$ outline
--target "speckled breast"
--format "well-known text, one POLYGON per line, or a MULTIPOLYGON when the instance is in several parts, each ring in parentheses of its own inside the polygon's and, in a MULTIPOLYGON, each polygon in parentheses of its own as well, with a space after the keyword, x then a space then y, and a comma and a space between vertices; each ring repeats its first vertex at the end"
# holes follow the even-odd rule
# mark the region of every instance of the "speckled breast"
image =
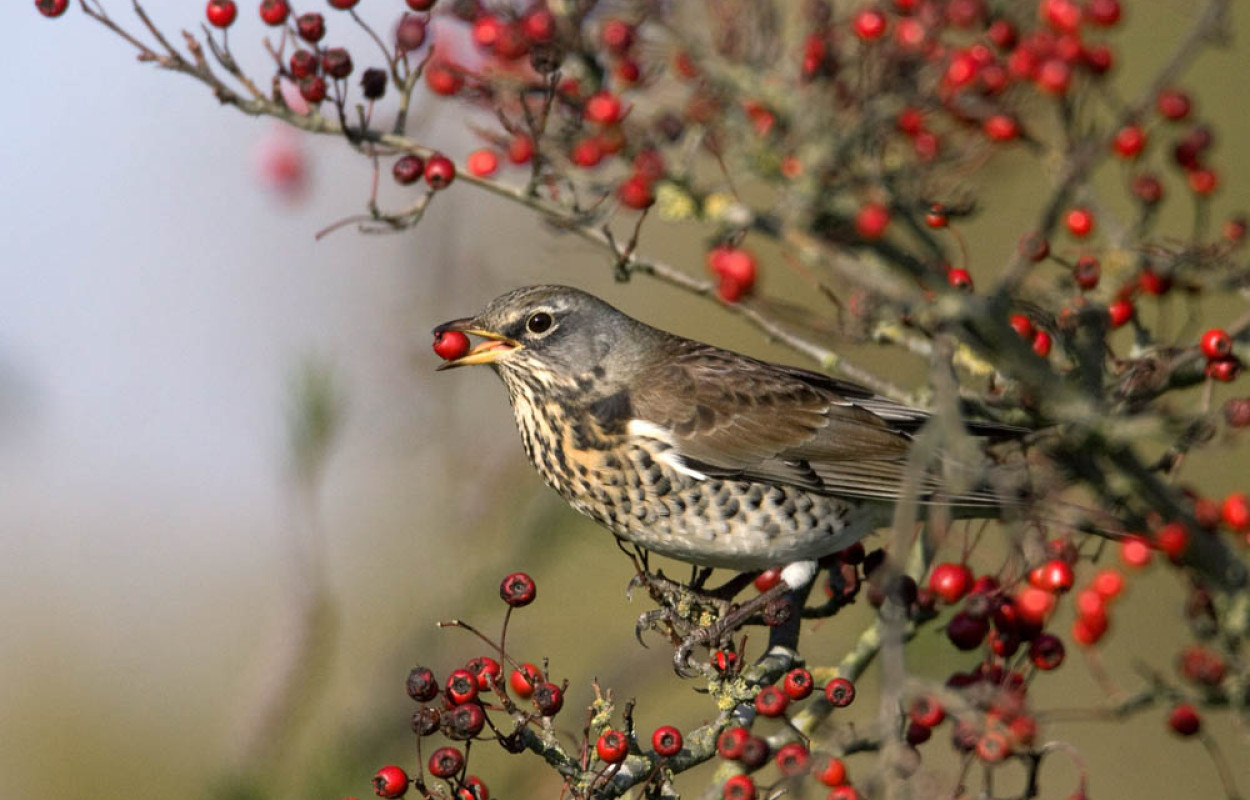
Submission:
POLYGON ((604 426, 592 413, 575 411, 567 401, 533 401, 533 393, 522 388, 510 393, 525 453, 546 482, 579 511, 601 523, 618 536, 654 552, 694 564, 746 570, 764 568, 822 556, 853 544, 885 520, 877 505, 817 494, 784 485, 689 475, 671 467, 670 444, 656 437, 631 435, 618 426, 604 426))

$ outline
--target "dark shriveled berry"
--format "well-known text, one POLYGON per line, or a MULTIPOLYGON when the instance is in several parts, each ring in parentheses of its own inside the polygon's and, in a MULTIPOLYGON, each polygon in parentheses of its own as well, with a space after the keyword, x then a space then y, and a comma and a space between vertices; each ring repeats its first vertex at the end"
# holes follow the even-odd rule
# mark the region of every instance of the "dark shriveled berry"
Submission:
POLYGON ((431 735, 439 731, 441 726, 441 714, 435 707, 425 706, 414 713, 411 720, 411 728, 415 734, 422 737, 431 735))
POLYGON ((755 769, 764 765, 768 760, 771 754, 771 750, 766 740, 758 736, 749 736, 743 744, 742 751, 739 759, 747 768, 755 769))
POLYGON ((546 717, 556 716, 563 707, 563 692, 560 687, 552 683, 543 683, 534 689, 533 701, 542 715, 546 717))
POLYGON ((369 100, 378 100, 384 96, 388 81, 388 77, 386 71, 376 68, 368 68, 362 74, 360 83, 363 96, 369 100))
POLYGON ((435 698, 440 690, 438 681, 433 671, 425 667, 418 666, 413 668, 409 674, 406 683, 406 689, 409 696, 417 702, 427 702, 435 698))
POLYGON ((458 706, 450 711, 446 712, 441 716, 440 727, 449 738, 456 740, 466 740, 477 736, 485 726, 486 716, 481 706, 475 703, 458 706))
POLYGON ((392 169, 392 174, 397 183, 404 185, 409 185, 422 178, 425 168, 425 162, 421 157, 414 154, 408 154, 397 160, 392 169))
POLYGON ((322 54, 322 67, 324 72, 334 78, 341 79, 348 77, 353 70, 353 63, 350 55, 345 48, 330 48, 322 54))
POLYGON ((420 48, 427 38, 427 23, 425 19, 411 14, 405 14, 398 25, 396 31, 396 45, 400 51, 409 52, 420 48))

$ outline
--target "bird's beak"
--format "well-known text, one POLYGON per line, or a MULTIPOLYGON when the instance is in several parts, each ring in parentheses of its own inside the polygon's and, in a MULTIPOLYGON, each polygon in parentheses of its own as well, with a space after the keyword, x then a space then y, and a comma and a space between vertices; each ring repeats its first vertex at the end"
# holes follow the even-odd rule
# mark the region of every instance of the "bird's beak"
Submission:
POLYGON ((476 327, 474 318, 463 318, 443 323, 432 330, 435 336, 445 332, 455 331, 483 338, 485 340, 474 347, 462 357, 442 363, 436 370, 444 370, 464 366, 491 363, 507 353, 522 347, 521 342, 491 331, 476 327))

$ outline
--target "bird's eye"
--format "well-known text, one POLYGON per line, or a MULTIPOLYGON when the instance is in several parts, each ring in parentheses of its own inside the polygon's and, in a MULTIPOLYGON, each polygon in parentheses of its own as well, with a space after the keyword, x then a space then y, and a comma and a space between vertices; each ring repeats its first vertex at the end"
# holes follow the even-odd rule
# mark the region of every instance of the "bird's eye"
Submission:
POLYGON ((550 329, 554 321, 552 315, 546 312, 537 312, 530 316, 526 325, 528 332, 536 334, 542 334, 550 329))

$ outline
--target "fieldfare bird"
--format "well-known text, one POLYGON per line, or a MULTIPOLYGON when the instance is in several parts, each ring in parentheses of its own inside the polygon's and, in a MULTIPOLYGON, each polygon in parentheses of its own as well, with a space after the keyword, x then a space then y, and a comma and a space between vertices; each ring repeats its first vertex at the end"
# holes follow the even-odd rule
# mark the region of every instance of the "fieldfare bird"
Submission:
MULTIPOLYGON (((459 331, 485 340, 461 357, 442 364, 441 369, 488 363, 505 383, 526 454, 541 476, 571 505, 635 546, 695 565, 749 571, 790 564, 811 565, 784 576, 792 588, 810 578, 816 559, 847 547, 889 521, 895 502, 905 495, 950 506, 957 517, 996 517, 999 497, 988 487, 947 495, 933 470, 909 478, 907 462, 914 435, 931 415, 828 375, 762 361, 665 332, 632 318, 590 294, 566 286, 546 285, 516 289, 492 301, 479 315, 441 324, 433 332, 459 331)), ((970 423, 967 430, 981 436, 1019 435, 1020 429, 986 423, 970 423)))

